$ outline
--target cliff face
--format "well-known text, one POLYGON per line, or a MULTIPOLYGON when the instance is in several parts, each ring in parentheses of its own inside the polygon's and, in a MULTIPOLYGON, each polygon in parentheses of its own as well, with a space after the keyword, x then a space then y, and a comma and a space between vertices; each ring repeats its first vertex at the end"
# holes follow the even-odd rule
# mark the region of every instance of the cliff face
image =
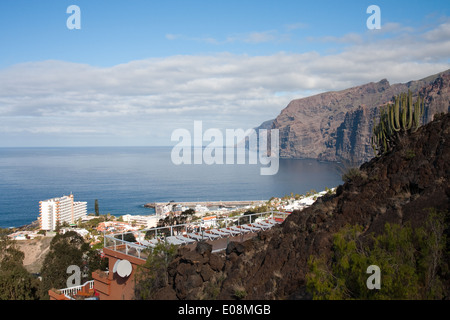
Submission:
POLYGON ((378 110, 374 108, 369 108, 365 106, 360 106, 355 111, 346 113, 343 123, 337 128, 336 139, 328 142, 329 146, 334 140, 336 144, 334 148, 328 148, 330 152, 329 151, 328 159, 332 159, 334 150, 336 151, 335 153, 336 159, 341 159, 350 160, 353 162, 368 161, 373 155, 373 150, 371 146, 371 129, 373 126, 373 119, 378 116, 378 110))
POLYGON ((425 105, 426 111, 424 117, 425 123, 431 121, 434 114, 448 111, 450 107, 450 69, 442 73, 417 81, 412 81, 405 84, 390 85, 388 81, 384 79, 377 83, 371 83, 337 92, 329 92, 310 97, 292 101, 273 122, 272 129, 278 129, 280 133, 280 158, 309 158, 330 161, 348 160, 361 163, 367 161, 373 157, 373 151, 370 144, 370 140, 374 117, 378 117, 378 107, 388 102, 396 95, 409 89, 414 93, 414 98, 419 93, 425 97, 425 105))
MULTIPOLYGON (((375 158, 360 167, 360 174, 338 188, 336 194, 320 198, 310 207, 300 212, 293 212, 284 223, 264 232, 260 232, 257 236, 243 243, 229 243, 226 253, 219 254, 212 253, 208 244, 201 244, 193 251, 181 249, 167 270, 168 285, 159 288, 155 299, 234 299, 238 298, 253 299, 295 299, 310 298, 305 289, 305 276, 308 271, 308 260, 311 255, 320 255, 331 256, 333 234, 345 226, 358 224, 363 227, 366 233, 381 233, 386 223, 409 224, 413 227, 423 226, 429 213, 428 208, 433 208, 442 212, 447 212, 447 221, 450 217, 450 113, 433 121, 405 139, 394 150, 379 158, 375 158)), ((446 296, 450 294, 450 279, 446 279, 446 296)), ((450 252, 450 240, 444 252, 450 252)), ((447 255, 443 261, 449 261, 447 255)), ((364 115, 364 109, 359 112, 364 115)))
POLYGON ((450 73, 448 70, 445 74, 433 80, 429 85, 422 87, 419 91, 421 96, 425 97, 425 104, 426 108, 424 117, 425 123, 427 123, 433 120, 433 115, 437 113, 450 112, 450 73))

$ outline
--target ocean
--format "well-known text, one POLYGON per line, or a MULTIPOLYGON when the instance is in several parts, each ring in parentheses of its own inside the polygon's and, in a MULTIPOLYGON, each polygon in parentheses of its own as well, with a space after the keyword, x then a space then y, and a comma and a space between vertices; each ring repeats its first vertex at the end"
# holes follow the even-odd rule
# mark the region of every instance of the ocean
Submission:
POLYGON ((206 165, 174 165, 171 160, 172 147, 68 147, 66 148, 0 148, 0 228, 16 227, 28 224, 36 220, 39 214, 39 201, 70 194, 74 195, 75 201, 87 201, 88 213, 94 213, 94 201, 98 198, 100 214, 110 214, 120 216, 125 214, 140 215, 155 214, 153 209, 144 207, 145 203, 171 201, 267 200, 274 196, 282 196, 292 193, 304 194, 312 189, 319 191, 341 185, 341 172, 337 164, 308 160, 280 159, 278 174, 265 176, 260 175, 260 165, 243 164, 206 165))

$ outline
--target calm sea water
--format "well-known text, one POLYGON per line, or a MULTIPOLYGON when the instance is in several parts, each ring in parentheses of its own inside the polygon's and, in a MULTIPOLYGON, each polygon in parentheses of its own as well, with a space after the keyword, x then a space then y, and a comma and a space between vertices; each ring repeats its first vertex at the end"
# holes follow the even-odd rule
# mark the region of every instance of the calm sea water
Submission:
POLYGON ((25 225, 37 219, 39 212, 39 201, 73 193, 76 201, 88 201, 88 213, 94 212, 94 201, 98 198, 100 214, 110 213, 116 216, 127 214, 154 214, 153 209, 143 207, 144 203, 175 200, 181 201, 232 200, 266 200, 273 196, 283 196, 292 192, 302 194, 312 189, 319 191, 341 184, 341 174, 336 165, 332 163, 323 163, 313 160, 291 160, 281 159, 278 174, 271 176, 260 176, 260 165, 174 165, 170 159, 171 147, 103 147, 99 148, 0 148, 0 227, 4 228, 25 225))

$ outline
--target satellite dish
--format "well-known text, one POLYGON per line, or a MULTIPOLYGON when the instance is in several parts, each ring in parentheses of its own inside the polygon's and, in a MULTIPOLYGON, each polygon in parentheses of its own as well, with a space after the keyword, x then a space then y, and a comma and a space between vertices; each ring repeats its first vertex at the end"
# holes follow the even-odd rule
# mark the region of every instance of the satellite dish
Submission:
POLYGON ((113 273, 116 273, 117 271, 117 267, 121 260, 119 258, 115 263, 113 267, 113 273))
POLYGON ((116 273, 117 271, 117 265, 119 264, 120 260, 117 260, 115 264, 114 262, 113 273, 116 273))
POLYGON ((127 260, 118 260, 114 266, 113 271, 113 272, 117 272, 118 275, 123 278, 129 277, 132 271, 132 267, 131 263, 127 260))

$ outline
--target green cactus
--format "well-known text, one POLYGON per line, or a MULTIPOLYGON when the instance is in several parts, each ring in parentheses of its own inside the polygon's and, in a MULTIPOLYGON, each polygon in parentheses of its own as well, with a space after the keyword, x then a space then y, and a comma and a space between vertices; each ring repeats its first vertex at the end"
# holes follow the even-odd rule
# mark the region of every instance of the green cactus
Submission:
POLYGON ((393 106, 392 106, 394 118, 394 125, 393 127, 394 131, 398 132, 401 128, 400 123, 400 101, 399 97, 395 97, 395 102, 393 106))
POLYGON ((374 117, 372 128, 371 144, 375 155, 377 152, 378 139, 377 136, 375 122, 376 124, 376 120, 374 117))
POLYGON ((403 130, 406 130, 407 110, 406 105, 406 96, 403 94, 401 94, 401 125, 403 130))
POLYGON ((378 124, 375 125, 375 119, 372 131, 372 137, 371 142, 374 153, 379 155, 385 153, 397 144, 401 136, 409 132, 416 132, 420 125, 420 120, 423 114, 424 107, 423 98, 418 97, 415 103, 413 103, 412 93, 409 89, 408 93, 402 93, 395 97, 394 98, 394 102, 380 108, 380 115, 378 124))
POLYGON ((414 127, 413 132, 417 131, 420 125, 420 120, 423 114, 424 108, 423 99, 422 99, 419 97, 414 105, 414 127))
POLYGON ((410 130, 412 126, 413 120, 413 107, 412 92, 409 90, 408 92, 407 105, 408 121, 406 125, 406 130, 410 130))

